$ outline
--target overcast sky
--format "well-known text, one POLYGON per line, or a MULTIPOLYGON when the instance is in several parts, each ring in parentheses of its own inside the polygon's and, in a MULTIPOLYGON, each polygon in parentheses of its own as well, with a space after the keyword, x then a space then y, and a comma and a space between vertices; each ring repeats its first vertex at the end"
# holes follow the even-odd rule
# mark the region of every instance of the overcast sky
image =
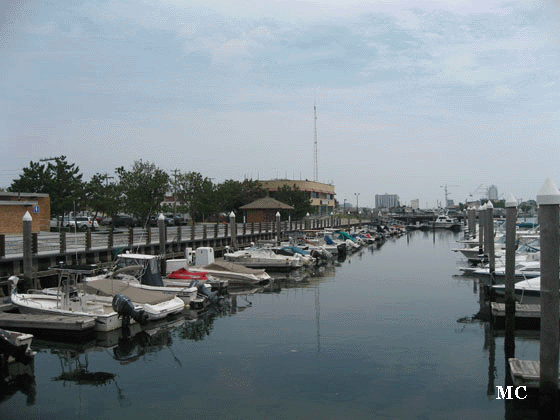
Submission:
POLYGON ((551 2, 526 0, 364 1, 340 0, 308 1, 147 0, 107 1, 64 1, 2 0, 0 8, 0 187, 7 187, 32 160, 63 155, 79 166, 87 179, 96 172, 114 173, 116 166, 130 167, 135 160, 152 161, 165 170, 197 171, 215 181, 277 178, 314 179, 314 131, 313 104, 317 103, 318 181, 334 183, 338 200, 354 203, 358 192, 360 206, 373 206, 375 194, 398 194, 405 204, 418 197, 422 207, 444 201, 444 185, 455 202, 480 197, 489 185, 497 185, 500 197, 512 193, 518 198, 533 199, 548 176, 559 185, 560 155, 559 75, 560 9, 551 2))

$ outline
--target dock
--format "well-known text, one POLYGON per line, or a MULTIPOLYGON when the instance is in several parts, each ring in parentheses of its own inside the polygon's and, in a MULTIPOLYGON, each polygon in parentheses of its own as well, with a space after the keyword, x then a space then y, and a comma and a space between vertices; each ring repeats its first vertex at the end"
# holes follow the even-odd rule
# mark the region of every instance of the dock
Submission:
MULTIPOLYGON (((515 315, 516 329, 521 328, 536 329, 540 328, 541 308, 539 304, 524 304, 516 303, 515 310, 515 315)), ((497 328, 503 327, 505 323, 506 307, 505 303, 491 302, 491 311, 493 320, 497 328)))
POLYGON ((85 331, 92 330, 95 325, 95 318, 86 316, 68 316, 54 315, 32 314, 27 314, 0 312, 0 328, 15 329, 37 329, 59 331, 85 331))
POLYGON ((511 371, 512 378, 515 386, 525 386, 529 388, 539 389, 540 385, 540 362, 533 360, 522 360, 514 358, 510 358, 508 361, 511 371))

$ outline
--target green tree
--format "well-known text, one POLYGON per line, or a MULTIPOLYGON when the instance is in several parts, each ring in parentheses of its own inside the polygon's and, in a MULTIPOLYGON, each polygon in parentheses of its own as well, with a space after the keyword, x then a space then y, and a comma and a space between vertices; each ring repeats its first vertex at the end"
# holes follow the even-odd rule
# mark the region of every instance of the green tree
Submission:
POLYGON ((29 167, 23 168, 23 173, 18 179, 14 180, 8 190, 14 192, 44 193, 49 194, 51 211, 51 216, 62 215, 72 211, 76 208, 80 208, 84 195, 82 176, 78 166, 74 164, 69 164, 66 160, 66 155, 49 160, 47 164, 40 162, 30 162, 29 167))
POLYGON ((101 214, 113 216, 121 210, 122 204, 120 198, 121 192, 118 184, 109 181, 109 176, 105 173, 95 173, 90 180, 85 186, 85 198, 87 205, 96 215, 101 214))
POLYGON ((203 221, 209 216, 217 214, 218 210, 215 198, 215 188, 211 178, 203 177, 199 172, 190 172, 177 174, 174 183, 173 188, 176 193, 176 199, 182 203, 181 209, 187 211, 192 219, 196 221, 203 221))
POLYGON ((119 178, 119 188, 124 211, 132 214, 145 220, 152 214, 159 212, 162 203, 169 188, 169 175, 153 163, 140 161, 134 161, 131 170, 126 170, 122 167, 117 168, 115 171, 119 178))
POLYGON ((239 207, 252 202, 258 199, 266 196, 266 192, 262 187, 261 182, 246 179, 241 182, 233 180, 227 180, 216 186, 216 200, 219 212, 229 213, 232 211, 239 213, 239 207))
POLYGON ((301 219, 305 217, 307 213, 313 214, 312 202, 308 192, 302 191, 294 184, 294 186, 284 185, 275 192, 271 194, 275 199, 286 204, 293 206, 292 216, 296 219, 301 219))

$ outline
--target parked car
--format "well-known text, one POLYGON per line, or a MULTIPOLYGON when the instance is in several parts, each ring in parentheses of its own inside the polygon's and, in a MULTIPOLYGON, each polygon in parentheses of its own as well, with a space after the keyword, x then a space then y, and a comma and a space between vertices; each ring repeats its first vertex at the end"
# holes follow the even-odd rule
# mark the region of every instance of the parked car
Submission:
POLYGON ((133 227, 137 225, 137 221, 134 217, 127 215, 120 214, 113 217, 108 217, 103 219, 102 224, 106 226, 123 227, 133 227))
POLYGON ((81 230, 94 229, 98 229, 99 225, 97 221, 90 217, 84 216, 78 216, 73 219, 68 219, 64 221, 64 227, 71 228, 71 229, 75 228, 81 230))

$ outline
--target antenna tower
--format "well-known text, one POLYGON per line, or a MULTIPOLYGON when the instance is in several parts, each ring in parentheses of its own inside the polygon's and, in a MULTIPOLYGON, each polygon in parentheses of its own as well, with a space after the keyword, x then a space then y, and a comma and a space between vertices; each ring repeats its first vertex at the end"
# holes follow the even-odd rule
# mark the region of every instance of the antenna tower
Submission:
POLYGON ((317 120, 316 105, 316 101, 314 104, 314 181, 318 183, 318 158, 317 139, 317 120))

